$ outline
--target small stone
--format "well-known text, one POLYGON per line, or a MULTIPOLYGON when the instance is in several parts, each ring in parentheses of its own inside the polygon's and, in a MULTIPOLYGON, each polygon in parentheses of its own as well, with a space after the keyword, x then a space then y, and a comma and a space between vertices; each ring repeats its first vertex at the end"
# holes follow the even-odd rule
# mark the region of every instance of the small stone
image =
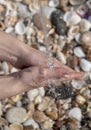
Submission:
POLYGON ((6 120, 7 118, 8 122, 13 123, 15 122, 20 123, 24 122, 26 119, 26 114, 27 116, 26 111, 24 108, 20 107, 13 107, 9 109, 6 113, 6 120))
POLYGON ((24 129, 22 130, 34 130, 33 126, 31 125, 27 126, 24 126, 24 129))
POLYGON ((51 109, 51 112, 48 108, 46 111, 46 114, 53 120, 57 120, 58 118, 58 112, 56 111, 52 111, 51 109))
POLYGON ((28 92, 27 94, 30 101, 33 101, 36 96, 38 96, 39 92, 38 89, 34 89, 29 91, 28 92))
POLYGON ((39 123, 43 122, 49 118, 44 114, 44 112, 39 111, 35 111, 33 117, 35 121, 39 123))
MULTIPOLYGON (((38 124, 32 119, 28 119, 30 120, 26 120, 23 124, 25 124, 23 125, 27 127, 28 126, 33 126, 34 130, 35 129, 39 128, 38 124)), ((25 130, 26 130, 26 129, 25 128, 25 130)))
POLYGON ((10 125, 10 130, 23 130, 23 126, 22 125, 17 123, 14 123, 10 125))
POLYGON ((85 57, 85 53, 83 51, 81 47, 75 47, 74 50, 74 55, 80 58, 81 58, 85 57))
POLYGON ((55 27, 56 28, 55 31, 58 35, 65 35, 67 30, 66 24, 63 20, 62 18, 63 14, 64 13, 59 10, 54 11, 51 15, 51 19, 52 23, 55 27))
POLYGON ((77 107, 76 107, 74 108, 73 108, 69 111, 68 115, 70 118, 74 118, 79 121, 81 121, 82 117, 81 109, 77 107))
POLYGON ((44 87, 40 87, 39 90, 39 94, 42 98, 45 94, 45 90, 44 87))
POLYGON ((44 121, 41 125, 41 128, 44 130, 50 130, 50 128, 52 128, 54 124, 54 123, 51 119, 49 120, 44 121))
POLYGON ((38 110, 43 111, 47 109, 51 104, 51 99, 48 97, 44 97, 42 101, 38 106, 38 110))
POLYGON ((85 59, 81 59, 80 62, 80 66, 83 71, 87 72, 91 70, 91 62, 89 62, 89 61, 85 59))
POLYGON ((76 97, 77 104, 78 103, 80 105, 85 105, 83 104, 87 101, 86 100, 83 96, 79 95, 76 97))
POLYGON ((46 18, 47 17, 43 15, 43 18, 40 13, 36 13, 33 17, 33 21, 36 27, 39 29, 43 31, 43 25, 42 27, 43 23, 44 22, 45 22, 45 26, 48 32, 51 28, 51 25, 50 20, 46 18))

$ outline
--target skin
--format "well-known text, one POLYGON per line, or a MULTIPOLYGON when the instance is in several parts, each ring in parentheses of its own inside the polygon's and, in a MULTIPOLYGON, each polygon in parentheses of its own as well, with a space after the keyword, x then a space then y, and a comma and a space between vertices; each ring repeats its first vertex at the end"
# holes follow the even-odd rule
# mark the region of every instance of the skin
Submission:
POLYGON ((19 72, 13 73, 5 76, 1 76, 0 79, 0 99, 4 99, 4 98, 13 96, 22 92, 28 91, 28 90, 36 88, 42 86, 46 86, 48 85, 48 81, 54 79, 55 81, 55 82, 68 80, 75 79, 81 79, 83 75, 81 72, 74 72, 73 70, 59 62, 57 59, 53 58, 52 59, 54 62, 55 67, 54 70, 51 70, 48 66, 48 58, 44 53, 30 47, 26 44, 18 40, 14 37, 1 31, 0 32, 0 61, 5 61, 9 62, 15 67, 19 68, 20 70, 19 72))

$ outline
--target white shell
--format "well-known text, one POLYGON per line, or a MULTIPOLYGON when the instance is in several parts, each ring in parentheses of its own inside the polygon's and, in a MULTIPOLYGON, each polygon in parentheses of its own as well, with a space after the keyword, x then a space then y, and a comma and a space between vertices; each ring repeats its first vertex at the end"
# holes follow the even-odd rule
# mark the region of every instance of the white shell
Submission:
POLYGON ((38 96, 39 92, 38 89, 34 89, 29 91, 28 92, 27 94, 30 101, 33 101, 36 96, 38 96))
POLYGON ((65 13, 63 17, 64 21, 66 22, 67 26, 78 25, 76 24, 80 23, 81 19, 79 15, 77 14, 75 14, 77 13, 73 11, 69 11, 65 13))
POLYGON ((89 31, 90 27, 91 29, 91 24, 88 20, 84 19, 82 19, 80 23, 80 31, 82 32, 89 31))
POLYGON ((20 35, 24 35, 26 32, 26 28, 22 21, 19 21, 15 26, 15 32, 20 35))
POLYGON ((5 74, 9 74, 9 67, 6 61, 4 61, 3 63, 2 61, 1 67, 5 74))
POLYGON ((91 71, 91 62, 85 59, 81 59, 80 62, 80 66, 82 70, 87 72, 90 71, 91 71))
POLYGON ((59 51, 57 51, 57 56, 60 61, 64 64, 66 64, 67 63, 65 55, 61 52, 59 51))
POLYGON ((12 28, 14 27, 9 27, 4 31, 7 33, 12 33, 14 29, 12 28))
POLYGON ((68 37, 71 39, 74 39, 75 37, 79 32, 79 26, 77 25, 78 26, 73 26, 69 29, 68 33, 68 37))
POLYGON ((83 51, 81 47, 75 47, 74 50, 74 55, 80 58, 85 57, 85 53, 83 51))
POLYGON ((17 72, 18 72, 18 69, 14 67, 13 66, 10 72, 12 73, 17 72))
POLYGON ((55 7, 54 8, 58 6, 59 4, 59 0, 50 0, 49 2, 49 6, 51 7, 55 7))
POLYGON ((39 90, 39 94, 41 97, 45 96, 45 91, 44 87, 41 87, 37 90, 39 90))
POLYGON ((68 115, 70 118, 74 118, 78 120, 79 121, 81 121, 82 117, 81 109, 77 107, 76 107, 72 109, 71 109, 68 114, 68 115))
POLYGON ((28 120, 23 123, 24 125, 25 126, 32 125, 34 128, 35 129, 39 128, 38 124, 32 119, 30 119, 28 120))

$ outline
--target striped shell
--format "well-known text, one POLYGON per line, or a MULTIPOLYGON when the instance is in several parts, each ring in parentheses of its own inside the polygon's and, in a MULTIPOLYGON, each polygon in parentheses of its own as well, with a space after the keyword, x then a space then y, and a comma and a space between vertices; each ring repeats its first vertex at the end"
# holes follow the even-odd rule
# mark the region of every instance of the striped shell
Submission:
POLYGON ((86 57, 90 62, 91 60, 91 31, 86 31, 88 32, 85 32, 81 35, 80 40, 80 42, 86 55, 86 57))

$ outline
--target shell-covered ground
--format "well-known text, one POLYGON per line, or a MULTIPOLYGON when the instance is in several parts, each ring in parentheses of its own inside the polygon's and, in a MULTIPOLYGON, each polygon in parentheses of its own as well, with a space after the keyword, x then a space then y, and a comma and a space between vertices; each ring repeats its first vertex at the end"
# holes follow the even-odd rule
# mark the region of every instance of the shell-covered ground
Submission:
MULTIPOLYGON (((79 72, 80 71, 84 72, 84 76, 83 80, 78 81, 73 79, 69 82, 62 83, 52 86, 46 90, 42 87, 14 96, 10 98, 3 99, 0 103, 0 130, 91 130, 91 0, 40 0, 41 1, 36 0, 0 0, 0 29, 14 36, 18 39, 22 41, 32 47, 46 53, 46 46, 44 42, 44 37, 45 37, 44 33, 45 29, 49 36, 47 45, 50 49, 51 56, 56 57, 59 61, 68 66, 74 70, 79 72), (42 8, 43 14, 40 13, 42 8), (40 1, 42 2, 40 6, 40 1)), ((6 75, 10 73, 17 71, 17 68, 11 67, 10 64, 4 61, 0 65, 0 75, 6 75)))

